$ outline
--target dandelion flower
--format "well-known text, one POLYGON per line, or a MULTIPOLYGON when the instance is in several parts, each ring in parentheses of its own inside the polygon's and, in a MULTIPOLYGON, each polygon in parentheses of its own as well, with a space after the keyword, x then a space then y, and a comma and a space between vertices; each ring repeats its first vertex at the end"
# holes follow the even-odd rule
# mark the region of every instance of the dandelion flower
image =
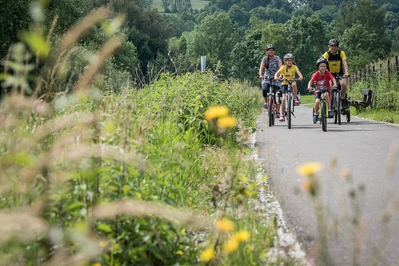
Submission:
POLYGON ((309 176, 313 175, 318 172, 322 170, 324 166, 322 163, 318 162, 312 162, 304 164, 303 164, 297 167, 297 173, 303 176, 309 176))
POLYGON ((301 185, 302 189, 307 192, 309 192, 311 188, 311 183, 309 179, 307 178, 306 178, 302 181, 301 185))
POLYGON ((247 241, 250 237, 250 233, 246 230, 239 230, 241 231, 237 231, 234 236, 239 242, 247 241))
POLYGON ((230 128, 235 126, 237 122, 235 118, 233 117, 228 116, 226 117, 222 117, 218 119, 217 124, 220 127, 230 128))
POLYGON ((239 243, 238 239, 234 236, 231 236, 228 241, 224 244, 223 249, 224 252, 229 253, 230 253, 238 249, 239 243))
POLYGON ((350 171, 349 173, 348 169, 344 168, 340 170, 339 176, 343 178, 349 178, 350 176, 350 171))
POLYGON ((209 108, 205 113, 205 119, 209 121, 214 119, 217 118, 224 117, 228 115, 229 109, 225 106, 216 106, 209 108))
POLYGON ((234 228, 234 223, 231 221, 227 219, 221 219, 216 222, 216 225, 217 229, 223 232, 229 232, 233 230, 234 228))
POLYGON ((203 251, 200 255, 200 260, 203 262, 207 262, 211 260, 214 256, 214 249, 211 247, 209 247, 203 251))

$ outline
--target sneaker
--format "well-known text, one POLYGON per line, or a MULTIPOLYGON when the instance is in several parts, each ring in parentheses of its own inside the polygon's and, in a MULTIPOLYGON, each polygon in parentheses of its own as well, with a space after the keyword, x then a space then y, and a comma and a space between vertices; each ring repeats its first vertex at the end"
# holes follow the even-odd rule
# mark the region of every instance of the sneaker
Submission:
POLYGON ((280 113, 276 113, 276 118, 278 119, 280 117, 280 113))
POLYGON ((263 106, 264 109, 267 109, 267 105, 266 102, 263 106))
POLYGON ((318 120, 318 114, 314 114, 313 117, 313 121, 315 124, 318 120))
POLYGON ((335 115, 334 114, 332 110, 328 110, 328 117, 331 118, 335 115))
POLYGON ((342 99, 342 109, 345 110, 349 109, 348 103, 346 99, 342 99))
POLYGON ((298 98, 295 100, 294 99, 294 104, 295 106, 299 106, 300 104, 300 102, 298 98))
POLYGON ((279 119, 280 122, 284 122, 285 120, 284 116, 280 116, 279 119))

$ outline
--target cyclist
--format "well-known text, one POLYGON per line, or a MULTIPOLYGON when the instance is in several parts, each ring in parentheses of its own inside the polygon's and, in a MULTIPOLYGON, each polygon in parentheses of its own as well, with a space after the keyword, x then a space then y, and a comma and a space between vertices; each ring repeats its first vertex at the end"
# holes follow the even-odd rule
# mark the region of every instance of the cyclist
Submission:
MULTIPOLYGON (((267 55, 262 59, 259 70, 259 74, 258 78, 262 79, 262 93, 265 100, 264 108, 267 109, 267 99, 269 90, 271 85, 273 85, 275 94, 281 87, 281 82, 275 80, 271 80, 266 77, 274 77, 275 74, 282 65, 282 61, 280 57, 275 54, 275 46, 272 44, 268 44, 266 47, 266 51, 267 55)), ((277 113, 275 118, 279 118, 279 113, 277 113)), ((277 111, 280 106, 276 104, 277 111)))
POLYGON ((308 90, 311 91, 312 89, 312 84, 315 84, 315 102, 313 120, 315 124, 318 120, 318 112, 321 99, 321 93, 324 93, 325 98, 327 102, 328 110, 328 116, 333 118, 333 113, 331 110, 331 92, 330 87, 337 87, 337 82, 333 75, 327 70, 328 62, 325 58, 319 58, 316 62, 316 68, 318 69, 312 76, 308 84, 308 90))
MULTIPOLYGON (((293 80, 295 77, 295 73, 299 76, 298 80, 303 80, 303 77, 298 67, 294 64, 295 58, 293 54, 289 53, 283 57, 284 63, 284 64, 276 73, 274 77, 275 80, 279 81, 281 77, 284 79, 293 80)), ((283 80, 282 85, 282 89, 283 97, 281 107, 281 114, 283 114, 285 107, 286 91, 288 88, 288 82, 283 80)), ((299 105, 300 104, 298 100, 297 99, 297 89, 296 82, 294 82, 290 85, 292 86, 295 105, 299 105)), ((283 115, 281 115, 279 119, 280 122, 284 122, 285 120, 283 115)))
POLYGON ((345 52, 339 49, 339 41, 336 39, 331 39, 329 42, 329 50, 322 55, 328 62, 328 70, 335 76, 339 75, 344 77, 340 81, 339 79, 342 95, 342 106, 345 110, 349 109, 348 103, 346 99, 346 94, 347 88, 346 79, 349 75, 347 59, 345 52))

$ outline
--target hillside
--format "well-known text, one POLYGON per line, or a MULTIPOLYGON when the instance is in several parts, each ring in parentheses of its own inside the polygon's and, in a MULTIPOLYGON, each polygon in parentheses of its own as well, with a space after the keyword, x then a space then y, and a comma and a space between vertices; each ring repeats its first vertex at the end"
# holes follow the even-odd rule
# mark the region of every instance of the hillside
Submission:
MULTIPOLYGON (((195 9, 199 10, 203 8, 209 1, 203 0, 191 0, 191 2, 193 9, 195 9)), ((162 0, 154 0, 152 6, 153 8, 157 8, 159 12, 164 12, 164 8, 162 6, 162 0)))

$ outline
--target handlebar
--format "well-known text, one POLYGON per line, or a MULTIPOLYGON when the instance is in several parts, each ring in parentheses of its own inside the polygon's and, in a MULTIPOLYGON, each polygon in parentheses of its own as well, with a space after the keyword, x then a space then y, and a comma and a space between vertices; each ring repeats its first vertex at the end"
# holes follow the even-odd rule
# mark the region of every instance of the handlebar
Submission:
POLYGON ((340 80, 345 79, 349 77, 351 76, 349 74, 347 77, 343 77, 343 75, 337 74, 333 74, 333 75, 336 80, 340 80))
POLYGON ((329 87, 319 88, 311 87, 310 91, 308 87, 308 91, 310 92, 313 91, 313 92, 315 91, 326 92, 330 89, 331 89, 333 90, 338 88, 334 87, 329 87))
POLYGON ((282 81, 280 82, 289 82, 287 83, 291 84, 298 81, 303 81, 306 79, 302 78, 302 80, 298 79, 299 78, 289 79, 284 78, 280 80, 282 81))
POLYGON ((274 76, 267 76, 265 77, 262 75, 257 77, 259 78, 259 79, 272 81, 273 79, 274 81, 274 76))

